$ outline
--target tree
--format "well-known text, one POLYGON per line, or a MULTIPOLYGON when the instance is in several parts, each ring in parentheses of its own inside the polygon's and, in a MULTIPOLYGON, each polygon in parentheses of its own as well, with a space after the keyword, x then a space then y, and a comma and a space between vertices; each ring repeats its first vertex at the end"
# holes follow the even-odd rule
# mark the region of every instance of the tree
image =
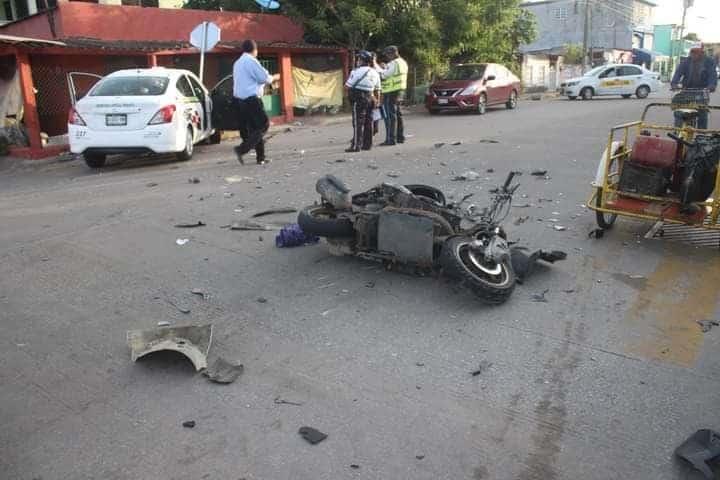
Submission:
POLYGON ((584 55, 583 48, 581 44, 567 44, 565 46, 564 63, 571 65, 581 65, 584 59, 584 55))
POLYGON ((249 12, 260 12, 260 7, 256 4, 254 0, 186 0, 182 7, 185 9, 213 10, 249 12))

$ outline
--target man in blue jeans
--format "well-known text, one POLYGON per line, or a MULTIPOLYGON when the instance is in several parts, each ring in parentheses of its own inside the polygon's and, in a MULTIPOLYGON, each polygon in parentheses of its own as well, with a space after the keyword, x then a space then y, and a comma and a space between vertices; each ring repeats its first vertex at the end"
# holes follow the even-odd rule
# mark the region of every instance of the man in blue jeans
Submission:
MULTIPOLYGON (((713 59, 705 55, 704 50, 704 46, 701 42, 692 46, 690 50, 690 57, 682 59, 676 70, 671 82, 671 88, 676 91, 681 83, 683 90, 691 89, 698 90, 706 89, 711 93, 716 90, 718 80, 717 76, 716 65, 713 59)), ((698 115, 697 128, 702 129, 708 129, 708 110, 699 110, 698 115)), ((679 115, 675 115, 675 126, 679 128, 682 124, 682 119, 679 115)))
MULTIPOLYGON (((404 143, 405 139, 404 130, 404 123, 400 106, 404 98, 407 85, 408 65, 404 59, 400 57, 397 46, 389 46, 384 50, 384 54, 388 63, 385 68, 379 70, 382 81, 383 108, 385 114, 386 140, 380 146, 391 146, 397 143, 404 143)), ((375 68, 379 68, 376 63, 375 68)))

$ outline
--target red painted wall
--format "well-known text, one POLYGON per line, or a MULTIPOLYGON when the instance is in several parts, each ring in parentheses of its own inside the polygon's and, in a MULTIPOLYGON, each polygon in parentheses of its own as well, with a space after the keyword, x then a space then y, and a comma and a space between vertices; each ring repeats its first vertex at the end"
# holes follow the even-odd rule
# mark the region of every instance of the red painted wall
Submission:
MULTIPOLYGON (((104 5, 76 2, 59 2, 55 13, 57 38, 86 37, 108 40, 188 41, 191 30, 203 21, 212 21, 220 27, 222 39, 228 41, 240 41, 250 38, 261 41, 275 41, 298 42, 303 40, 303 29, 287 17, 280 15, 206 11, 199 10, 169 9, 104 5)), ((41 38, 51 38, 48 15, 40 15, 0 28, 2 34, 41 38)))

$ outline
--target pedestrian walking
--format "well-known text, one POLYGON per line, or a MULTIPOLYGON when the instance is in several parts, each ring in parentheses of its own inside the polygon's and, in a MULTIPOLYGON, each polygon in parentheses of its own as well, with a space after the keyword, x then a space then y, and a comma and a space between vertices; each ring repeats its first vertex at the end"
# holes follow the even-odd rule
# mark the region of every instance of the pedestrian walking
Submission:
POLYGON ((279 80, 279 74, 271 75, 257 60, 258 49, 255 40, 245 40, 242 44, 242 55, 233 65, 233 91, 237 107, 242 143, 234 148, 235 152, 240 163, 244 164, 243 155, 254 149, 256 153, 257 163, 261 165, 269 161, 265 154, 265 143, 263 137, 269 127, 269 119, 265 111, 261 98, 263 94, 265 85, 271 85, 279 80))
POLYGON ((345 152, 356 152, 361 150, 370 150, 372 146, 373 128, 373 113, 381 86, 381 79, 373 64, 373 57, 371 53, 366 51, 359 51, 356 58, 356 68, 352 70, 345 85, 349 89, 348 93, 352 108, 353 136, 350 147, 345 152))
POLYGON ((383 108, 385 117, 386 139, 381 145, 384 146, 390 146, 399 143, 404 143, 405 139, 403 118, 400 106, 404 99, 407 86, 408 64, 399 54, 398 46, 389 46, 384 51, 384 55, 388 63, 380 74, 382 81, 383 108))
MULTIPOLYGON (((704 89, 711 93, 715 91, 718 83, 716 64, 712 57, 705 55, 703 43, 697 43, 692 46, 690 50, 690 57, 683 59, 678 66, 671 81, 671 89, 678 90, 682 84, 682 90, 700 90, 704 89)), ((708 125, 708 110, 704 109, 698 110, 697 127, 701 129, 707 129, 708 125)), ((675 126, 680 127, 683 121, 680 115, 675 114, 675 126)))

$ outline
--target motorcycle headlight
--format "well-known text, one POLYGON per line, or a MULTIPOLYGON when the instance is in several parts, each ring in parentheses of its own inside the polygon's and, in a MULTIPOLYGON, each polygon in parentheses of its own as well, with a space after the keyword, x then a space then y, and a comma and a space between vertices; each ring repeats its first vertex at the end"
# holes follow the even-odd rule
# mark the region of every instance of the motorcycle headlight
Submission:
POLYGON ((464 89, 460 92, 460 95, 474 95, 478 94, 480 90, 480 86, 476 84, 477 85, 472 85, 464 89))

